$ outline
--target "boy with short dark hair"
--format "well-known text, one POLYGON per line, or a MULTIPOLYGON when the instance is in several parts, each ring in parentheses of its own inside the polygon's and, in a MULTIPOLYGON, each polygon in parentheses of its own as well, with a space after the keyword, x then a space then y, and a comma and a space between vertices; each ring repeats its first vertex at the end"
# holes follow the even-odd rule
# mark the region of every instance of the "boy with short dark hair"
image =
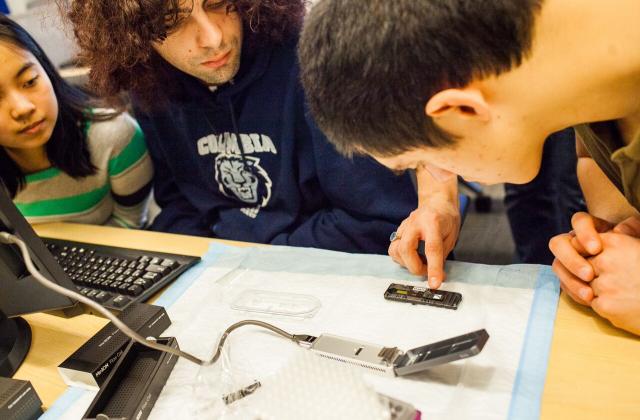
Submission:
POLYGON ((637 44, 640 37, 640 3, 634 0, 621 0, 614 4, 595 0, 568 2, 559 0, 427 1, 397 0, 323 0, 311 11, 300 44, 302 75, 311 110, 328 138, 344 153, 367 153, 392 169, 423 168, 435 186, 451 193, 453 173, 484 183, 508 182, 525 183, 538 173, 544 140, 552 133, 574 125, 580 138, 578 172, 590 213, 577 213, 573 219, 573 233, 554 237, 550 246, 557 259, 553 264, 565 291, 576 301, 588 305, 615 325, 640 335, 640 141, 640 49, 637 44))

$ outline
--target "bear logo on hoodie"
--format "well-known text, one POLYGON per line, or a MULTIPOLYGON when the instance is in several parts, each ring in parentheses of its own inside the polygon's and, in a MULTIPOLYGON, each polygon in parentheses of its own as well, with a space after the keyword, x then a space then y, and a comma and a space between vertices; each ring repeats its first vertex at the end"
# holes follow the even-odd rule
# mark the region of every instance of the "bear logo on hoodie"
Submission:
POLYGON ((215 160, 215 178, 218 184, 220 192, 226 196, 231 198, 235 198, 252 206, 248 209, 253 211, 242 211, 249 217, 255 218, 260 209, 266 206, 271 198, 272 182, 267 173, 260 164, 260 159, 255 157, 236 155, 219 154, 215 160))

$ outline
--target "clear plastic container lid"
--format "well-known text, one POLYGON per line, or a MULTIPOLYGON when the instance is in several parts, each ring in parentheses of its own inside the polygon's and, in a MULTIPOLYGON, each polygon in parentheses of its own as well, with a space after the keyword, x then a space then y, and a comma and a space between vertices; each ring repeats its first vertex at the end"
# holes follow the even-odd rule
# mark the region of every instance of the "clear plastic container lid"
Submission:
POLYGON ((236 310, 272 314, 296 317, 308 318, 312 318, 321 306, 320 300, 314 296, 309 295, 261 290, 249 289, 240 293, 231 304, 231 308, 236 310))

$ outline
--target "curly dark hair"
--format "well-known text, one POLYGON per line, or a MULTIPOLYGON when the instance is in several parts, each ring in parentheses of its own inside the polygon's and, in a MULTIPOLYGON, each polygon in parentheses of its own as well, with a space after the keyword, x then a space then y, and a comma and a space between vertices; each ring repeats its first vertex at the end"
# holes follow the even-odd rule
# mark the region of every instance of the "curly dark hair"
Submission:
MULTIPOLYGON (((90 77, 91 88, 97 93, 109 98, 114 98, 125 90, 150 100, 149 93, 159 91, 158 86, 166 86, 162 60, 152 47, 152 42, 164 39, 190 11, 180 7, 181 0, 71 0, 58 0, 60 8, 73 24, 74 33, 81 51, 79 60, 91 68, 90 77)), ((245 33, 252 45, 281 41, 300 30, 305 12, 305 0, 218 0, 227 4, 227 13, 234 11, 238 13, 246 29, 245 33)))

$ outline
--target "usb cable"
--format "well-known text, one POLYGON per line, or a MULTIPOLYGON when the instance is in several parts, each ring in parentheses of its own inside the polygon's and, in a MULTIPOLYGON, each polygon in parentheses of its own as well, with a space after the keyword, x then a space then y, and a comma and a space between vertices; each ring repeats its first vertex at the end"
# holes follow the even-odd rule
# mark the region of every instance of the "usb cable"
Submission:
POLYGON ((267 329, 304 347, 308 347, 309 343, 314 341, 315 337, 305 334, 297 335, 291 334, 271 324, 257 320, 244 320, 233 324, 225 330, 218 342, 215 354, 208 360, 201 359, 187 352, 158 343, 142 336, 130 328, 103 306, 81 294, 63 287, 44 277, 34 266, 26 244, 20 238, 7 232, 0 232, 0 243, 16 245, 20 250, 28 271, 41 285, 58 293, 87 305, 106 317, 125 334, 133 340, 149 348, 169 353, 186 359, 198 365, 205 366, 213 365, 219 358, 226 340, 230 333, 239 328, 248 325, 256 326, 267 329))

